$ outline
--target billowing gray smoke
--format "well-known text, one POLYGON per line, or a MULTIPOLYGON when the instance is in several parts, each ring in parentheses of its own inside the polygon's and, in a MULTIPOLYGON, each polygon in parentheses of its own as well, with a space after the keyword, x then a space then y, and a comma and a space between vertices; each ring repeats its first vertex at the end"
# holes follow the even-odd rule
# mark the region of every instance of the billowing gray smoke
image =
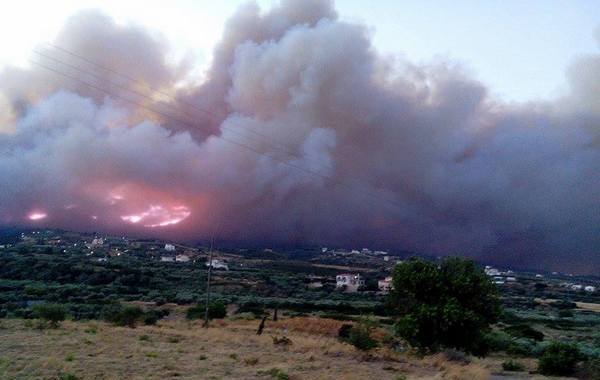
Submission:
POLYGON ((254 5, 244 6, 230 19, 202 85, 189 85, 186 64, 169 64, 167 44, 142 28, 118 25, 99 13, 89 11, 72 17, 54 44, 129 77, 135 82, 86 63, 48 46, 37 49, 46 56, 34 55, 47 68, 34 66, 29 70, 10 68, 0 74, 0 217, 3 224, 33 224, 97 230, 133 232, 182 238, 205 237, 216 232, 220 238, 244 241, 295 242, 412 250, 432 254, 462 254, 495 262, 600 273, 600 54, 578 60, 568 73, 571 91, 554 102, 507 105, 490 98, 484 85, 469 77, 453 62, 420 65, 383 58, 373 49, 365 26, 339 21, 331 2, 323 0, 286 1, 264 14, 254 5), (95 77, 59 63, 65 62, 95 73, 95 77), (98 88, 81 83, 81 78, 98 88))

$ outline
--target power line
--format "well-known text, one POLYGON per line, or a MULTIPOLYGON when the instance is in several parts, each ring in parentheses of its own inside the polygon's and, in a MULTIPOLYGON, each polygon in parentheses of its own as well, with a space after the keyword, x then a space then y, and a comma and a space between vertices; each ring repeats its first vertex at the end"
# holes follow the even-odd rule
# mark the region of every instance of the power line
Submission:
MULTIPOLYGON (((210 117, 215 121, 220 117, 215 113, 200 107, 193 103, 180 99, 175 98, 174 96, 160 89, 154 87, 146 83, 106 66, 97 63, 81 55, 69 50, 51 43, 47 42, 46 45, 52 48, 95 67, 113 74, 129 81, 132 83, 145 87, 154 93, 157 93, 179 104, 183 104, 203 113, 210 117)), ((271 136, 266 135, 247 127, 243 130, 267 139, 273 140, 271 136)), ((287 149, 291 148, 280 142, 274 140, 274 144, 285 150, 285 152, 292 155, 297 155, 287 149)), ((225 126, 220 125, 220 129, 230 129, 225 126)), ((42 53, 35 51, 38 54, 43 55, 42 53)))
MULTIPOLYGON (((142 93, 123 85, 108 80, 82 68, 52 57, 44 53, 34 50, 34 53, 42 57, 81 73, 85 75, 88 75, 100 81, 105 82, 110 85, 115 86, 123 90, 149 100, 155 103, 155 99, 148 95, 142 93)), ((235 129, 224 126, 219 127, 247 140, 249 137, 235 129)), ((288 150, 284 150, 266 142, 272 148, 294 157, 301 159, 302 157, 296 153, 292 152, 288 150)), ((258 133, 258 132, 247 129, 258 136, 261 136, 267 139, 267 136, 258 133)), ((168 105, 163 105, 168 108, 172 108, 176 113, 177 109, 168 105)), ((194 126, 202 128, 201 123, 194 126)), ((254 140, 256 142, 262 143, 262 141, 254 140)), ((203 111, 207 113, 212 114, 208 111, 203 111)))
MULTIPOLYGON (((331 181, 335 184, 346 188, 352 191, 366 195, 372 198, 389 204, 399 208, 403 208, 403 205, 395 201, 380 196, 369 191, 355 188, 351 185, 340 181, 332 177, 303 167, 263 152, 249 145, 233 140, 227 138, 221 135, 212 135, 215 137, 235 145, 251 151, 257 154, 274 160, 284 165, 301 171, 307 174, 315 176, 325 180, 331 181)), ((181 124, 193 128, 197 126, 188 121, 160 110, 157 110, 147 105, 115 93, 57 69, 48 66, 42 63, 30 60, 31 63, 47 70, 75 81, 115 98, 120 99, 181 124)))

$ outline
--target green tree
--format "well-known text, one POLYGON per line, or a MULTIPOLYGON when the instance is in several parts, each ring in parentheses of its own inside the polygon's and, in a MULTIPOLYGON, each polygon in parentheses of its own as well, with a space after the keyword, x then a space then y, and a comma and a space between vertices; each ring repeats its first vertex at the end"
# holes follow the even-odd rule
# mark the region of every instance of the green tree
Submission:
POLYGON ((127 326, 133 328, 135 327, 138 321, 142 320, 145 314, 143 310, 138 306, 127 305, 123 306, 118 304, 114 305, 111 305, 105 309, 103 313, 106 320, 118 326, 127 326))
POLYGON ((435 351, 443 347, 459 349, 478 355, 484 355, 488 350, 484 336, 490 329, 490 325, 498 320, 500 313, 500 305, 497 289, 490 279, 473 261, 459 258, 449 258, 438 264, 416 259, 412 259, 396 266, 393 276, 393 288, 388 301, 399 317, 396 327, 397 333, 412 345, 422 351, 435 351))
POLYGON ((582 355, 577 346, 572 344, 558 342, 554 342, 546 348, 539 360, 538 367, 540 374, 556 376, 567 376, 574 373, 577 362, 582 359, 582 355))
POLYGON ((50 326, 54 328, 57 328, 61 322, 65 320, 67 312, 65 307, 63 305, 55 304, 42 304, 34 306, 33 311, 35 316, 49 322, 50 326))
MULTIPOLYGON (((209 305, 208 313, 210 319, 219 319, 224 318, 227 314, 226 305, 220 301, 216 301, 209 305)), ((199 303, 198 305, 188 308, 186 315, 187 319, 191 320, 204 318, 205 312, 205 305, 199 303)))

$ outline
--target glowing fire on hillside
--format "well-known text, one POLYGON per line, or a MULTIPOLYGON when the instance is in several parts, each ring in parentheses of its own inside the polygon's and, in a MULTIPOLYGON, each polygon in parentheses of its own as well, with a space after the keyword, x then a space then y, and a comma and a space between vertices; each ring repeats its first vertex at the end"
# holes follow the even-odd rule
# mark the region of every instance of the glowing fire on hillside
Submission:
POLYGON ((28 214, 27 218, 32 221, 37 221, 45 219, 47 216, 47 214, 43 212, 30 212, 32 213, 28 214))

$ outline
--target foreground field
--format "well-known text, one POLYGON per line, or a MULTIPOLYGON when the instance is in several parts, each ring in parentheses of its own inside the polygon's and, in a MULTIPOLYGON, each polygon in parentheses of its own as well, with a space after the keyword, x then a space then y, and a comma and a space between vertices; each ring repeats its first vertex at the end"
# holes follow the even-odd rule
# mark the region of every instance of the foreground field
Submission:
MULTIPOLYGON (((33 321, 10 319, 0 321, 0 378, 5 379, 253 379, 447 379, 488 379, 533 378, 525 373, 519 376, 502 374, 500 368, 501 358, 473 359, 469 362, 451 361, 442 354, 422 358, 381 349, 368 354, 355 350, 352 346, 339 342, 333 335, 339 321, 307 318, 297 318, 268 323, 263 336, 255 335, 257 321, 214 321, 209 329, 203 329, 198 322, 189 322, 179 315, 153 326, 141 326, 134 329, 117 327, 97 322, 66 322, 58 329, 37 330, 33 321), (292 339, 289 345, 274 344, 272 336, 284 336, 292 339)), ((524 361, 528 368, 533 369, 535 363, 524 361)))

